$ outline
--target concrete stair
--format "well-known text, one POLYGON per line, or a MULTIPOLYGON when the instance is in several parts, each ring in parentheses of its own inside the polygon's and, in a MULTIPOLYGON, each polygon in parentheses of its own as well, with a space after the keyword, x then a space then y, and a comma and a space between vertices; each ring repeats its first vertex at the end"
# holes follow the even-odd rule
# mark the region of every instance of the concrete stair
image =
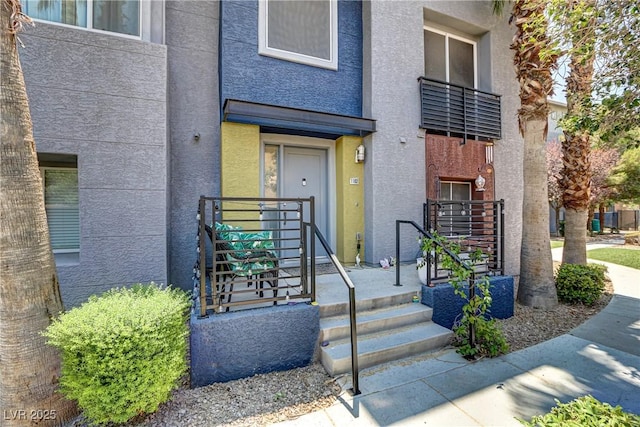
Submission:
MULTIPOLYGON (((416 292, 390 296, 359 300, 356 304, 356 312, 358 343, 358 364, 361 369, 439 349, 447 345, 452 335, 452 331, 432 322, 432 309, 419 303, 409 302, 416 292)), ((320 343, 325 345, 320 347, 320 359, 326 371, 333 376, 349 372, 351 368, 351 350, 348 305, 343 303, 320 307, 320 343)))

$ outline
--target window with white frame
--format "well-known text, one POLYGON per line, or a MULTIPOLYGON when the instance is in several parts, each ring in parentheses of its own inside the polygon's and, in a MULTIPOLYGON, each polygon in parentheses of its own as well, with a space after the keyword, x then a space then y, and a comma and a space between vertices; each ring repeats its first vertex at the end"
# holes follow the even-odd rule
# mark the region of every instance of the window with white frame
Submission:
POLYGON ((439 215, 440 234, 447 236, 463 236, 471 234, 471 224, 470 217, 471 213, 469 204, 464 202, 471 200, 471 184, 466 182, 452 182, 442 181, 440 184, 440 195, 442 201, 446 201, 442 205, 439 215))
POLYGON ((336 70, 338 65, 338 55, 337 0, 259 0, 259 54, 295 62, 336 70))
POLYGON ((477 83, 476 74, 477 63, 476 42, 465 38, 442 31, 426 27, 424 29, 424 45, 425 53, 424 57, 425 67, 425 77, 443 81, 470 88, 475 88, 477 83))
POLYGON ((140 36, 140 0, 22 0, 23 11, 32 18, 91 29, 101 30, 134 36, 140 36))
POLYGON ((52 249, 55 254, 64 253, 78 253, 80 245, 80 224, 79 211, 78 172, 76 158, 70 155, 39 154, 40 168, 44 190, 44 200, 52 249))

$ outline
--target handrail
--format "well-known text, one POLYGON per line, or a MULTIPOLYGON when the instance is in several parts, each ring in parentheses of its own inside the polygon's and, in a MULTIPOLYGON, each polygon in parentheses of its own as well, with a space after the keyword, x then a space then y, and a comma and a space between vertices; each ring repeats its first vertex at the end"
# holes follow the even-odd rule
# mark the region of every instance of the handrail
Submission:
MULTIPOLYGON (((358 363, 357 340, 356 315, 355 296, 355 287, 352 281, 347 274, 339 260, 322 234, 317 228, 314 223, 303 222, 304 226, 311 228, 324 248, 327 254, 340 275, 345 284, 348 288, 349 294, 349 309, 350 327, 351 349, 353 394, 357 395, 361 393, 359 389, 359 372, 358 363)), ((312 257, 312 269, 315 263, 312 257)))
POLYGON ((474 88, 466 87, 462 85, 456 84, 449 82, 423 76, 417 78, 418 81, 424 81, 431 82, 447 86, 454 87, 461 89, 469 90, 475 92, 485 95, 488 95, 492 97, 501 98, 503 95, 493 93, 486 91, 481 90, 474 88))
MULTIPOLYGON (((396 260, 400 259, 400 224, 410 224, 420 233, 424 236, 430 239, 446 253, 454 262, 470 272, 469 285, 469 298, 470 300, 475 297, 475 269, 469 265, 439 241, 431 234, 418 225, 415 221, 407 220, 396 220, 396 260)), ((472 348, 475 347, 475 327, 473 323, 469 323, 469 343, 472 348)), ((400 263, 396 261, 396 282, 393 286, 403 286, 400 283, 400 263)))

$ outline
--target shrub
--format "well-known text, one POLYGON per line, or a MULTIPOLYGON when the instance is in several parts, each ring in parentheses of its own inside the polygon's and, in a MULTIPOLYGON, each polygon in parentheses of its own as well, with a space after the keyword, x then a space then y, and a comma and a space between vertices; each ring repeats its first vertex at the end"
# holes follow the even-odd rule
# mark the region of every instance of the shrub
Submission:
POLYGON ((533 417, 530 422, 520 420, 521 423, 527 426, 546 427, 576 426, 585 427, 616 426, 636 426, 640 425, 640 416, 624 412, 620 406, 613 407, 607 403, 602 403, 590 395, 587 395, 574 400, 568 403, 562 404, 556 399, 557 406, 553 408, 548 414, 533 417))
POLYGON ((490 289, 490 281, 486 275, 474 282, 476 290, 472 298, 467 290, 474 266, 483 256, 483 252, 479 249, 469 254, 469 261, 456 262, 452 256, 444 250, 445 246, 455 256, 460 255, 461 247, 457 242, 450 242, 443 236, 433 233, 433 238, 421 238, 421 248, 424 254, 434 251, 441 257, 443 268, 451 270, 449 281, 454 289, 454 293, 464 300, 462 312, 453 329, 456 336, 457 352, 467 358, 474 358, 478 356, 484 356, 495 357, 508 351, 508 344, 501 329, 494 319, 488 319, 492 300, 490 289), (469 330, 474 330, 474 343, 470 338, 469 330))
POLYGON ((50 344, 60 349, 62 358, 61 392, 68 398, 77 401, 84 414, 91 422, 100 424, 110 422, 122 423, 139 414, 154 412, 161 403, 165 402, 187 368, 186 353, 188 330, 187 319, 190 302, 187 294, 180 290, 160 287, 152 283, 147 285, 136 285, 131 288, 113 289, 98 297, 93 296, 81 306, 63 314, 50 325, 44 333, 50 344))
POLYGON ((573 264, 563 264, 558 270, 556 277, 556 282, 557 294, 560 301, 570 303, 583 303, 589 305, 594 304, 600 297, 603 293, 606 267, 598 264, 579 265, 573 264))

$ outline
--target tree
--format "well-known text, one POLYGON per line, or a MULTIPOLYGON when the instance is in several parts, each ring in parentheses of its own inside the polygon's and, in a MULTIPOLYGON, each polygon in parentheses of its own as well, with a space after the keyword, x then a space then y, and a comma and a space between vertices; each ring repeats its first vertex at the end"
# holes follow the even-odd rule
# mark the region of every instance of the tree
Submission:
MULTIPOLYGON (((516 26, 516 33, 510 48, 514 51, 514 61, 516 76, 520 85, 520 94, 521 106, 518 112, 519 128, 524 141, 523 177, 524 181, 523 226, 521 253, 521 268, 517 299, 524 305, 548 309, 556 306, 558 302, 553 274, 553 266, 548 229, 548 199, 545 148, 548 125, 549 106, 546 98, 553 90, 552 72, 557 63, 557 52, 552 41, 547 35, 548 22, 545 14, 546 0, 516 0, 513 4, 511 20, 516 26)), ((493 4, 495 12, 500 13, 504 5, 504 1, 495 0, 493 4)))
POLYGON ((563 190, 563 205, 565 209, 565 236, 562 262, 566 263, 586 265, 586 226, 589 212, 591 171, 590 161, 590 117, 592 101, 592 85, 594 70, 597 13, 596 0, 563 0, 560 7, 562 21, 556 24, 570 34, 570 71, 566 81, 567 99, 567 113, 562 123, 565 138, 562 143, 563 161, 563 170, 560 184, 563 190))
POLYGON ((563 263, 586 264, 586 227, 592 214, 590 151, 593 136, 606 143, 618 139, 620 134, 638 126, 640 122, 640 75, 637 71, 640 63, 637 47, 640 42, 640 10, 636 3, 625 0, 551 0, 550 6, 554 35, 570 59, 570 72, 566 80, 568 112, 561 123, 564 131, 563 153, 564 165, 562 185, 564 192, 563 203, 566 210, 565 239, 563 254, 563 263))
POLYGON ((624 151, 618 164, 613 170, 608 182, 612 189, 613 193, 613 200, 618 201, 632 203, 640 203, 640 147, 624 151))
MULTIPOLYGON (((600 12, 600 20, 597 27, 597 48, 598 59, 594 81, 594 88, 595 98, 601 101, 595 111, 595 122, 599 136, 605 143, 619 140, 620 135, 640 126, 640 58, 638 54, 638 47, 640 43, 640 5, 637 1, 625 0, 599 0, 600 12)), ((634 141, 638 147, 638 138, 634 141)))
POLYGON ((41 178, 39 172, 27 96, 16 44, 16 34, 29 19, 21 13, 19 0, 0 0, 0 308, 0 406, 4 411, 3 425, 26 425, 25 421, 42 425, 61 425, 76 414, 75 404, 64 399, 56 390, 60 369, 60 363, 58 351, 47 344, 41 333, 63 309, 53 256, 50 245, 41 178))
POLYGON ((559 231, 559 217, 560 209, 562 206, 562 191, 560 186, 560 182, 562 169, 562 148, 560 142, 554 140, 547 143, 546 148, 547 179, 548 185, 548 196, 549 204, 555 209, 555 229, 559 231))

